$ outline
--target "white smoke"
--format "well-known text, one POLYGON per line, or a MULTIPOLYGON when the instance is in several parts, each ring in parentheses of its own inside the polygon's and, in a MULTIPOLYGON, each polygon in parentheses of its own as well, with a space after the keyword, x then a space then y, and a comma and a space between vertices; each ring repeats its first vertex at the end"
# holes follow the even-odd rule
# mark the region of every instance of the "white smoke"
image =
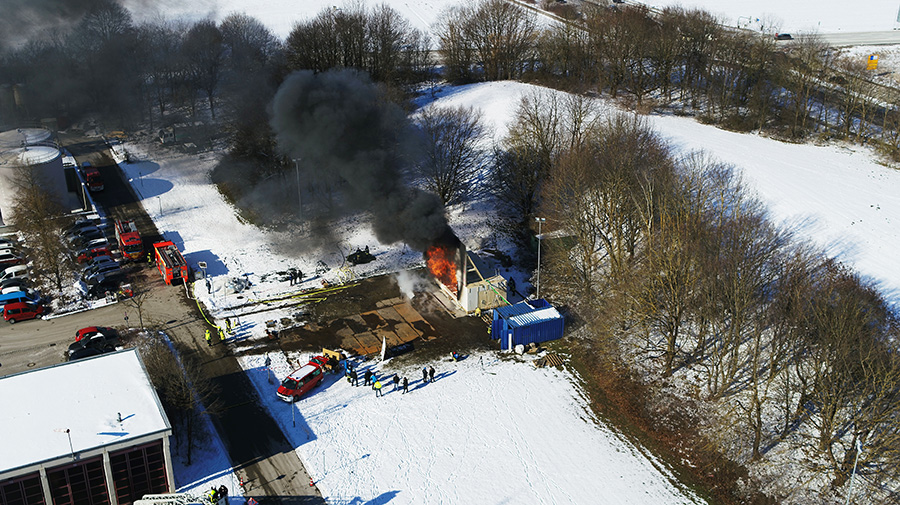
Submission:
POLYGON ((414 298, 416 292, 423 292, 428 290, 430 280, 423 275, 412 271, 401 271, 395 275, 396 281, 400 290, 404 297, 410 300, 414 298))

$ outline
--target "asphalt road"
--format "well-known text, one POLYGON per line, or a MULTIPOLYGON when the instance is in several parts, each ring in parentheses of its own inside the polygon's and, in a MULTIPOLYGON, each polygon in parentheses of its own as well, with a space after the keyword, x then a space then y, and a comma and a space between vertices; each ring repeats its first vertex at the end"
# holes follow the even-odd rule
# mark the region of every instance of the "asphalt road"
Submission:
MULTIPOLYGON (((232 465, 245 482, 246 496, 255 498, 259 503, 306 504, 324 504, 318 489, 309 485, 309 476, 277 424, 258 403, 255 391, 235 359, 225 345, 207 346, 203 337, 205 325, 195 304, 188 299, 182 286, 166 286, 150 265, 139 265, 131 280, 136 292, 146 292, 139 309, 131 300, 105 307, 49 320, 32 320, 10 325, 0 321, 0 376, 64 362, 65 350, 79 328, 96 325, 124 328, 126 310, 129 317, 129 327, 145 326, 165 330, 169 336, 198 358, 206 375, 219 387, 220 400, 225 409, 213 421, 228 451, 232 465)), ((64 134, 61 140, 79 162, 90 161, 99 169, 104 180, 105 190, 94 194, 95 199, 112 217, 136 219, 147 250, 160 235, 108 154, 105 145, 96 139, 64 134)))
POLYGON ((900 30, 896 31, 860 32, 836 33, 823 33, 818 35, 829 45, 835 47, 862 45, 891 45, 900 44, 900 30))

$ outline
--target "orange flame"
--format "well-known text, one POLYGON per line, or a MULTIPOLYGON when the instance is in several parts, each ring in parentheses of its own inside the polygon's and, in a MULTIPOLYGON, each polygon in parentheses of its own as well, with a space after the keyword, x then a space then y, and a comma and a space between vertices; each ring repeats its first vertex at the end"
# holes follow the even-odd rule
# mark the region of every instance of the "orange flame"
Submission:
POLYGON ((457 249, 438 245, 434 245, 425 252, 426 264, 430 272, 441 282, 455 292, 457 288, 457 267, 454 259, 457 249))

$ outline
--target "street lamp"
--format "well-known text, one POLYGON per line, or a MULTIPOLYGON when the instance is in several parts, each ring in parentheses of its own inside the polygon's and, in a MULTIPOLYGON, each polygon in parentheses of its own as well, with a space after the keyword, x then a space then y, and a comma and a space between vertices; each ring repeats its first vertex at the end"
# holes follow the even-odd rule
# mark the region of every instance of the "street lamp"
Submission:
POLYGON ((295 158, 293 159, 295 166, 295 171, 297 180, 298 192, 298 217, 302 222, 302 205, 301 188, 300 179, 299 164, 300 158, 295 158))
POLYGON ((537 269, 536 296, 536 298, 540 298, 540 275, 541 257, 542 223, 546 221, 546 218, 535 217, 535 221, 538 222, 539 230, 538 237, 538 246, 537 269))
POLYGON ((856 442, 856 448, 857 450, 853 470, 851 476, 850 483, 847 495, 845 502, 845 505, 849 504, 852 495, 855 477, 859 456, 862 450, 861 443, 857 437, 856 442))

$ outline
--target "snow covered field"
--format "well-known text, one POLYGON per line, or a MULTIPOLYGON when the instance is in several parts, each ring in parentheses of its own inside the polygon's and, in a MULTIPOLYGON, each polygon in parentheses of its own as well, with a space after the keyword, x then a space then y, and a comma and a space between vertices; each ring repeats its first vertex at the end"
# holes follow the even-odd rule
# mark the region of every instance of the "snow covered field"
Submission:
MULTIPOLYGON (((732 0, 725 2, 714 0, 640 0, 650 7, 663 7, 673 5, 695 8, 702 8, 720 16, 727 25, 759 29, 760 20, 769 25, 774 21, 781 32, 817 32, 821 33, 875 31, 892 30, 900 26, 897 22, 899 4, 894 0, 870 0, 862 4, 833 1, 799 0, 788 2, 773 0, 732 0)), ((146 2, 139 0, 124 0, 123 4, 133 12, 136 22, 154 20, 161 16, 185 19, 193 21, 208 17, 218 22, 232 12, 245 12, 259 19, 277 36, 283 39, 288 35, 296 22, 314 16, 325 8, 344 6, 343 0, 307 0, 300 2, 281 0, 262 2, 250 2, 246 0, 197 0, 188 3, 169 0, 146 2)), ((426 31, 436 22, 444 8, 464 2, 460 0, 385 0, 381 2, 367 0, 366 5, 387 4, 407 18, 414 27, 426 31)))
MULTIPOLYGON (((123 0, 123 4, 132 11, 135 21, 152 21, 162 16, 171 19, 175 18, 193 21, 210 17, 217 22, 234 12, 244 12, 257 18, 271 30, 273 34, 282 39, 286 38, 296 22, 313 17, 324 9, 345 6, 344 0, 305 0, 301 1, 279 0, 256 2, 245 0, 195 0, 191 2, 181 2, 173 0, 162 0, 154 2, 148 2, 140 0, 123 0)), ((461 0, 387 0, 375 2, 370 0, 362 2, 367 5, 387 4, 404 16, 413 27, 426 31, 437 19, 444 8, 461 3, 461 0)))
POLYGON ((859 3, 831 0, 794 0, 787 2, 779 0, 639 0, 639 3, 658 8, 680 5, 687 8, 700 8, 722 17, 727 25, 758 29, 760 19, 768 25, 775 21, 780 28, 774 31, 787 32, 816 32, 821 33, 879 31, 895 29, 899 26, 897 22, 899 4, 894 0, 869 0, 859 3))
MULTIPOLYGON (((356 497, 381 503, 424 503, 444 497, 446 503, 683 503, 695 501, 672 484, 666 470, 591 417, 581 393, 568 373, 533 369, 530 365, 496 360, 491 354, 438 365, 438 383, 421 386, 419 370, 397 370, 412 379, 410 394, 375 398, 371 390, 333 381, 296 405, 297 428, 292 427, 290 406, 277 400, 260 364, 263 356, 247 356, 243 362, 266 404, 297 447, 297 451, 326 496, 349 500, 356 497)), ((678 116, 651 116, 649 122, 682 153, 700 148, 742 170, 745 180, 770 207, 772 218, 793 228, 799 236, 813 241, 875 280, 892 303, 900 302, 900 266, 891 261, 893 250, 900 241, 900 195, 900 172, 879 165, 869 152, 857 147, 792 145, 757 136, 727 132, 678 116)), ((198 282, 197 295, 220 321, 248 299, 278 295, 291 288, 275 272, 294 265, 309 273, 319 255, 286 254, 275 246, 287 237, 259 230, 241 220, 210 183, 207 174, 215 160, 162 152, 149 145, 128 145, 129 150, 148 161, 122 165, 163 235, 177 243, 191 264, 207 260, 213 282, 211 295, 198 282), (254 282, 250 290, 239 295, 226 290, 227 279, 245 275, 254 282)), ((470 105, 482 110, 495 139, 501 138, 521 96, 546 89, 513 82, 498 82, 446 88, 438 94, 437 104, 470 105)), ((366 222, 359 219, 340 225, 344 249, 368 245, 379 260, 361 267, 360 276, 417 266, 422 256, 399 245, 377 245, 366 222)), ((464 241, 475 244, 487 233, 490 210, 478 206, 451 210, 451 224, 464 241)), ((263 338, 264 320, 291 314, 277 310, 241 319, 238 340, 263 338)), ((203 488, 210 476, 181 476, 179 486, 203 488)), ((289 372, 284 356, 273 356, 277 380, 289 372)), ((230 479, 225 462, 220 462, 209 473, 230 479)), ((316 286, 322 278, 307 274, 303 286, 316 286)), ((336 267, 339 254, 328 259, 336 267)), ((334 269, 322 276, 336 276, 334 269)))
MULTIPOLYGON (((704 502, 675 485, 670 474, 652 457, 600 423, 586 408, 586 402, 569 373, 550 368, 537 369, 526 361, 502 361, 491 355, 471 355, 459 362, 435 362, 435 383, 423 384, 421 369, 397 368, 388 363, 364 363, 357 368, 360 373, 371 365, 385 384, 393 372, 410 379, 408 395, 385 385, 383 397, 376 397, 371 387, 355 387, 335 376, 326 376, 325 382, 296 403, 293 422, 290 405, 275 397, 276 382, 269 384, 263 355, 240 358, 266 407, 281 426, 327 501, 336 503, 445 504, 482 503, 549 504, 670 505, 704 502)), ((273 356, 272 367, 275 377, 283 377, 292 370, 283 356, 273 356)))

